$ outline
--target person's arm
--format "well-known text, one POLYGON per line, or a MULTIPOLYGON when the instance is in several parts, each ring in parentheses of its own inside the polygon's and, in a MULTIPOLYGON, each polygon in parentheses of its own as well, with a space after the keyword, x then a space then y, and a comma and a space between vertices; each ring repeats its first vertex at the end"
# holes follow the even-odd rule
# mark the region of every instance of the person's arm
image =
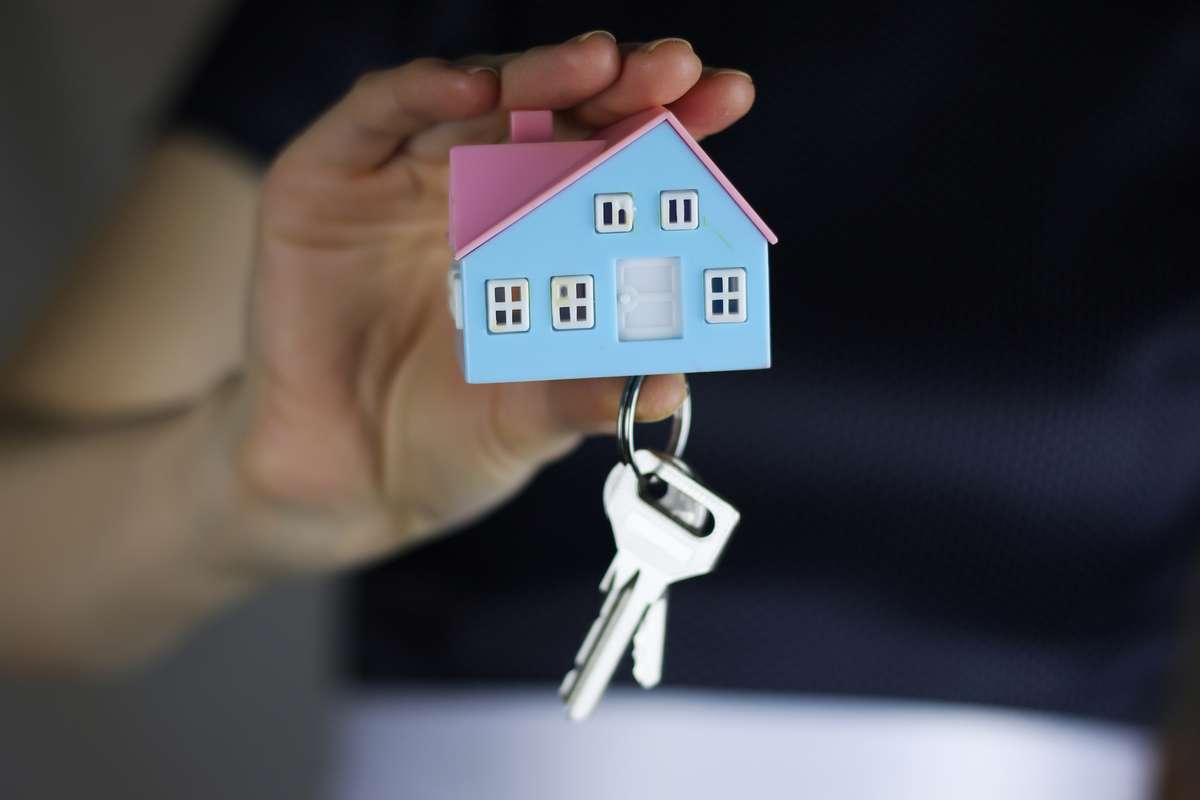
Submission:
MULTIPOLYGON (((747 112, 754 88, 740 73, 705 72, 686 43, 672 41, 620 52, 610 37, 600 34, 510 57, 487 58, 483 71, 426 59, 367 77, 281 154, 262 183, 232 156, 197 139, 172 139, 157 153, 133 194, 2 376, 3 395, 13 414, 0 440, 0 665, 91 670, 123 666, 156 651, 196 619, 274 575, 362 563, 474 518, 510 496, 542 465, 570 450, 582 435, 612 426, 620 380, 466 386, 459 375, 445 300, 445 154, 451 144, 499 139, 510 108, 555 108, 564 129, 583 132, 664 102, 699 136, 720 130, 747 112)), ((678 375, 648 381, 640 408, 648 416, 666 416, 683 397, 678 375)))
POLYGON ((230 514, 226 434, 234 393, 231 385, 214 391, 209 398, 137 418, 78 421, 8 418, 0 435, 0 508, 5 516, 0 531, 0 667, 28 674, 101 672, 140 660, 169 642, 184 626, 252 587, 258 578, 241 570, 229 538, 241 524, 230 514))
POLYGON ((193 136, 177 135, 164 142, 145 162, 135 182, 0 375, 0 514, 0 665, 27 672, 101 670, 133 662, 157 649, 189 623, 252 586, 255 580, 221 563, 218 533, 237 526, 228 514, 226 449, 245 341, 245 296, 253 248, 255 205, 261 176, 230 151, 193 136))

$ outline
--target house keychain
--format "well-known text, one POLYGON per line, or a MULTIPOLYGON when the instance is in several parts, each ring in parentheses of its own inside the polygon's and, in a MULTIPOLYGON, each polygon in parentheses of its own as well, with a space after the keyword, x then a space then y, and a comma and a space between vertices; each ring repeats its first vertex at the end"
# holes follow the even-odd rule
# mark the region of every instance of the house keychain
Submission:
POLYGON ((660 680, 669 584, 710 572, 738 521, 736 509, 704 485, 681 459, 690 427, 691 395, 676 413, 666 451, 637 450, 633 444, 634 417, 643 375, 751 369, 770 367, 768 248, 777 238, 669 110, 656 107, 634 115, 581 141, 554 141, 551 111, 511 111, 511 143, 459 146, 450 150, 449 238, 454 257, 448 277, 449 303, 458 337, 458 356, 467 383, 570 379, 630 375, 619 409, 617 438, 620 459, 605 482, 603 498, 618 550, 600 586, 606 599, 560 689, 570 718, 583 719, 593 710, 628 647, 633 644, 635 679, 649 689, 660 680))

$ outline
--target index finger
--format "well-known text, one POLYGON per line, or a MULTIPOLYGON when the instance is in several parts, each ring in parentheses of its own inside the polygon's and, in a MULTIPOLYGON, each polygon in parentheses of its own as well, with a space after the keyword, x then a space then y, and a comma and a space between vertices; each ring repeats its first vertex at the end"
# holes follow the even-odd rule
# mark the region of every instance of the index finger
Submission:
POLYGON ((500 72, 500 97, 495 110, 484 117, 433 128, 414 137, 409 144, 409 153, 425 160, 442 160, 449 148, 457 144, 497 142, 508 132, 509 120, 507 112, 513 110, 544 109, 559 111, 571 108, 607 90, 620 75, 621 59, 617 44, 611 34, 604 31, 594 31, 556 45, 534 47, 524 52, 499 55, 473 55, 464 59, 462 63, 491 66, 500 72))
POLYGON ((706 68, 704 75, 684 96, 667 106, 696 139, 701 139, 724 130, 746 114, 754 103, 756 91, 751 76, 739 70, 706 68))
POLYGON ((425 58, 416 60, 397 68, 365 74, 343 98, 308 128, 287 149, 280 160, 297 161, 352 173, 372 170, 390 159, 409 137, 436 123, 465 119, 486 113, 496 106, 500 93, 497 70, 486 66, 452 66, 441 60, 425 58))

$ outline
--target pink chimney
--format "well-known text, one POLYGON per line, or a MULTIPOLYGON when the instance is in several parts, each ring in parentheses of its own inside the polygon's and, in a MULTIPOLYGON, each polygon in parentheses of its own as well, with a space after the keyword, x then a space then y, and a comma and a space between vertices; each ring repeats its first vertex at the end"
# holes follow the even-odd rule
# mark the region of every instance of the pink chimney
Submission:
POLYGON ((553 141, 553 112, 549 110, 516 110, 510 112, 510 134, 512 143, 537 143, 553 141))

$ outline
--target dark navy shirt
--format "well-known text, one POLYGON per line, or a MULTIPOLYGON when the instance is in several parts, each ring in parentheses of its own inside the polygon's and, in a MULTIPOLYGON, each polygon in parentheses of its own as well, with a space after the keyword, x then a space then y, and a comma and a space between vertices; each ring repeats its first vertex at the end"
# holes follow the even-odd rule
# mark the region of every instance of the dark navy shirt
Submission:
MULTIPOLYGON (((266 160, 364 71, 421 56, 510 51, 604 27, 626 41, 686 35, 707 63, 745 69, 755 76, 759 101, 748 119, 704 145, 782 240, 771 251, 775 367, 768 371, 694 376, 695 431, 686 459, 745 514, 716 574, 677 586, 672 595, 664 680, 675 685, 908 697, 1006 705, 1141 722, 1157 719, 1181 618, 1182 590, 1200 538, 1200 10, 1193 4, 960 3, 750 2, 434 3, 252 0, 234 15, 179 104, 175 119, 227 138, 266 160)), ((598 582, 613 552, 599 491, 616 454, 611 440, 598 440, 542 474, 525 493, 476 527, 368 571, 355 582, 350 670, 363 681, 559 681, 599 605, 598 582)))

